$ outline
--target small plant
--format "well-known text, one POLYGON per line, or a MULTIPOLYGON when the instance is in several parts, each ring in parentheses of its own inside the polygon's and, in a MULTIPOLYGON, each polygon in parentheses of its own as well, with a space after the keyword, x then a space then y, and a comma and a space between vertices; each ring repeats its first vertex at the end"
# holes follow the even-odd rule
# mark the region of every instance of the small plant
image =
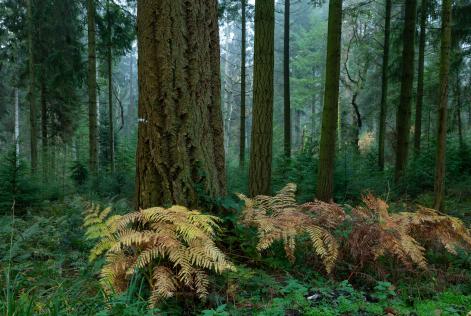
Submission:
POLYGON ((160 300, 172 297, 180 290, 184 288, 194 291, 202 300, 207 296, 209 281, 206 269, 218 273, 235 269, 214 242, 215 233, 219 229, 217 217, 203 214, 198 211, 192 211, 182 206, 173 206, 167 209, 158 207, 138 211, 119 217, 111 217, 105 220, 109 213, 108 208, 99 213, 96 208, 92 208, 86 218, 89 237, 101 237, 101 241, 92 250, 91 258, 93 259, 106 251, 106 263, 101 272, 102 283, 106 288, 120 293, 126 290, 132 276, 138 273, 142 273, 148 281, 151 291, 149 300, 152 307, 160 300))
POLYGON ((290 183, 277 194, 273 197, 265 196, 257 196, 252 199, 240 193, 239 196, 245 203, 245 207, 242 214, 242 222, 247 225, 251 226, 255 226, 258 230, 259 239, 257 249, 262 251, 270 247, 275 241, 279 240, 283 241, 286 255, 290 261, 294 262, 295 258, 294 253, 296 241, 295 240, 298 235, 307 234, 309 237, 315 252, 322 260, 325 267, 328 273, 332 271, 338 256, 338 244, 336 240, 329 231, 318 225, 315 219, 299 209, 295 198, 296 188, 295 184, 290 183))

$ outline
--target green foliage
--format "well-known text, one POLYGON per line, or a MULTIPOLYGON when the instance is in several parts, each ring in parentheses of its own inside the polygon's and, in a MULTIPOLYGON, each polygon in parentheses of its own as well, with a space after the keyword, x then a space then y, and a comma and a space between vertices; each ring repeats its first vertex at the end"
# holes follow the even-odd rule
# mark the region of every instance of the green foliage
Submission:
POLYGON ((38 184, 36 179, 29 175, 29 171, 25 164, 25 162, 16 156, 16 152, 14 150, 10 150, 0 157, 0 214, 7 214, 11 212, 13 205, 16 213, 24 213, 27 208, 37 206, 41 203, 38 184))

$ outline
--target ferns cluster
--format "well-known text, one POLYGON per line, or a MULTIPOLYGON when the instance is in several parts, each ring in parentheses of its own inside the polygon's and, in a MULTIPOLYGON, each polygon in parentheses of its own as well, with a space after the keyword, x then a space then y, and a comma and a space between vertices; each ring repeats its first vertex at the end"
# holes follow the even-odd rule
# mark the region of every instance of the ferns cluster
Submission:
POLYGON ((113 217, 105 221, 108 212, 89 214, 86 218, 87 227, 92 228, 87 234, 91 237, 100 236, 101 240, 92 251, 92 259, 106 251, 106 263, 102 269, 101 280, 105 288, 111 288, 118 292, 126 291, 131 276, 140 270, 149 281, 151 289, 150 303, 153 305, 160 300, 174 296, 181 289, 186 288, 195 291, 200 298, 205 298, 208 293, 209 278, 206 271, 210 270, 218 273, 235 268, 232 264, 215 244, 213 240, 218 229, 218 218, 179 206, 173 206, 167 209, 158 207, 142 210, 118 217, 113 217))
POLYGON ((240 193, 239 197, 246 203, 242 215, 242 222, 250 226, 255 226, 258 230, 259 239, 257 247, 259 251, 265 250, 278 240, 283 241, 287 257, 293 262, 296 235, 308 233, 315 252, 320 256, 328 273, 332 270, 340 254, 351 259, 360 267, 369 264, 377 264, 380 257, 394 257, 411 270, 415 265, 426 270, 427 262, 425 255, 426 247, 441 246, 454 255, 458 248, 471 249, 471 233, 458 218, 442 214, 434 210, 421 207, 415 212, 405 212, 390 214, 386 202, 369 194, 363 197, 363 205, 352 209, 348 214, 338 204, 316 201, 302 205, 297 205, 295 200, 296 184, 289 184, 274 197, 260 196, 250 199, 240 193), (342 236, 348 235, 347 238, 335 238, 331 232, 333 230, 340 230, 347 229, 342 236))
POLYGON ((257 249, 262 251, 270 247, 276 240, 283 240, 286 255, 290 261, 295 261, 294 253, 296 242, 296 236, 303 234, 308 234, 314 250, 317 255, 321 258, 328 273, 332 271, 338 256, 339 250, 339 246, 336 240, 328 230, 318 225, 314 218, 302 211, 296 203, 295 195, 296 191, 296 184, 290 183, 273 197, 259 195, 252 199, 240 193, 239 196, 245 203, 245 207, 242 214, 242 223, 251 226, 255 226, 258 230, 259 239, 257 249))
POLYGON ((471 233, 460 220, 454 217, 442 214, 434 210, 421 207, 415 212, 403 212, 392 214, 388 212, 388 206, 386 202, 371 195, 363 197, 364 206, 353 209, 352 214, 353 228, 348 241, 351 254, 362 265, 371 261, 375 261, 380 257, 388 254, 396 258, 406 267, 411 268, 415 265, 423 269, 427 269, 427 262, 425 256, 425 247, 441 245, 450 253, 455 254, 458 248, 471 249, 471 233))

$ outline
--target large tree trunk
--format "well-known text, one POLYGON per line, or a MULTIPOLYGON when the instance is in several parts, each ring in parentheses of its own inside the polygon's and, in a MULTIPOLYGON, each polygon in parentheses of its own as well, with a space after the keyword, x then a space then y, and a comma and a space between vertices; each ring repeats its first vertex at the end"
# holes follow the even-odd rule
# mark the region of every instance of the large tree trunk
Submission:
POLYGON ((415 124, 414 139, 414 150, 416 155, 420 154, 421 141, 422 131, 422 110, 424 91, 424 69, 426 34, 427 0, 422 0, 421 9, 420 25, 419 48, 418 71, 417 95, 416 106, 415 124))
POLYGON ((450 64, 451 36, 451 0, 443 0, 442 9, 441 45, 440 66, 440 81, 438 117, 438 129, 437 152, 436 160, 435 181, 434 190, 435 188, 435 201, 434 205, 435 209, 442 211, 444 206, 445 178, 445 163, 446 141, 446 132, 448 97, 448 80, 450 64))
POLYGON ((379 130, 379 143, 378 147, 379 151, 378 156, 378 163, 380 170, 384 170, 385 158, 385 144, 386 126, 386 122, 388 107, 387 101, 388 91, 388 75, 390 43, 391 16, 392 4, 392 0, 386 0, 385 17, 385 23, 383 55, 382 74, 381 101, 380 111, 379 130))
POLYGON ((92 174, 96 174, 98 170, 98 147, 97 124, 97 94, 96 71, 96 37, 95 14, 95 0, 88 0, 87 3, 88 38, 88 89, 89 105, 88 109, 89 121, 89 169, 92 174))
POLYGON ((28 34, 28 47, 29 69, 29 92, 30 114, 30 143, 31 165, 31 170, 34 175, 37 169, 38 154, 37 149, 37 120, 36 116, 35 93, 35 66, 34 62, 33 41, 33 20, 32 7, 31 0, 26 0, 27 8, 28 34))
POLYGON ((239 165, 241 168, 245 166, 245 156, 246 134, 246 39, 247 35, 246 24, 246 0, 241 0, 241 52, 241 95, 240 118, 240 124, 239 147, 239 165))
POLYGON ((319 200, 328 202, 332 200, 333 196, 333 179, 335 152, 336 132, 338 113, 339 86, 340 72, 341 31, 342 21, 342 0, 331 0, 329 3, 329 15, 328 28, 327 49, 326 72, 324 99, 324 104, 322 118, 322 125, 320 147, 320 152, 316 195, 319 200))
POLYGON ((115 170, 115 148, 114 125, 113 97, 113 85, 112 52, 112 27, 111 14, 109 10, 110 0, 107 0, 107 13, 108 17, 107 26, 108 30, 107 57, 108 88, 108 107, 109 133, 108 137, 109 153, 111 173, 114 174, 115 170))
POLYGON ((290 32, 290 0, 285 0, 284 25, 284 53, 283 57, 284 67, 284 153, 286 158, 289 158, 291 155, 291 145, 292 141, 291 128, 291 118, 290 95, 290 32))
POLYGON ((395 180, 397 184, 404 174, 406 169, 407 163, 410 135, 411 109, 412 94, 414 74, 414 54, 416 7, 416 0, 405 0, 405 19, 403 35, 402 70, 400 101, 397 111, 396 121, 397 137, 396 159, 395 172, 395 180))
POLYGON ((225 173, 223 127, 220 99, 220 87, 218 13, 216 0, 196 0, 192 1, 176 0, 138 0, 138 36, 139 118, 136 178, 136 208, 147 208, 152 206, 178 204, 193 207, 198 206, 199 193, 212 198, 225 194, 225 173))
POLYGON ((257 0, 255 6, 255 32, 254 55, 253 100, 253 114, 250 159, 249 176, 249 194, 253 196, 262 194, 267 195, 271 194, 272 145, 273 122, 274 66, 274 27, 275 23, 274 14, 275 5, 273 0, 257 0))

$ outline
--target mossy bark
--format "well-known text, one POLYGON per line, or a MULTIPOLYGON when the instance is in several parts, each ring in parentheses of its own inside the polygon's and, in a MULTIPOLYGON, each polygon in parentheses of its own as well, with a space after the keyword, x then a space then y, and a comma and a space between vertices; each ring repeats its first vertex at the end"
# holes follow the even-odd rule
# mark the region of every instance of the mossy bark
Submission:
POLYGON ((271 194, 272 147, 273 125, 274 63, 274 28, 275 24, 274 13, 275 6, 273 0, 257 0, 255 6, 255 30, 254 53, 253 96, 253 111, 250 158, 249 177, 249 194, 252 196, 263 194, 267 195, 271 194))
POLYGON ((342 20, 342 0, 331 0, 329 3, 329 16, 328 27, 327 50, 326 71, 324 97, 324 104, 322 116, 322 124, 320 146, 320 151, 316 197, 320 200, 328 202, 332 200, 333 196, 333 177, 336 143, 336 137, 338 114, 339 87, 340 71, 341 32, 342 20))
POLYGON ((176 0, 138 0, 138 38, 139 116, 136 185, 136 208, 147 208, 152 206, 178 204, 191 207, 198 206, 199 192, 211 197, 223 195, 226 191, 222 116, 220 100, 219 38, 216 0, 196 0, 192 1, 176 0))

